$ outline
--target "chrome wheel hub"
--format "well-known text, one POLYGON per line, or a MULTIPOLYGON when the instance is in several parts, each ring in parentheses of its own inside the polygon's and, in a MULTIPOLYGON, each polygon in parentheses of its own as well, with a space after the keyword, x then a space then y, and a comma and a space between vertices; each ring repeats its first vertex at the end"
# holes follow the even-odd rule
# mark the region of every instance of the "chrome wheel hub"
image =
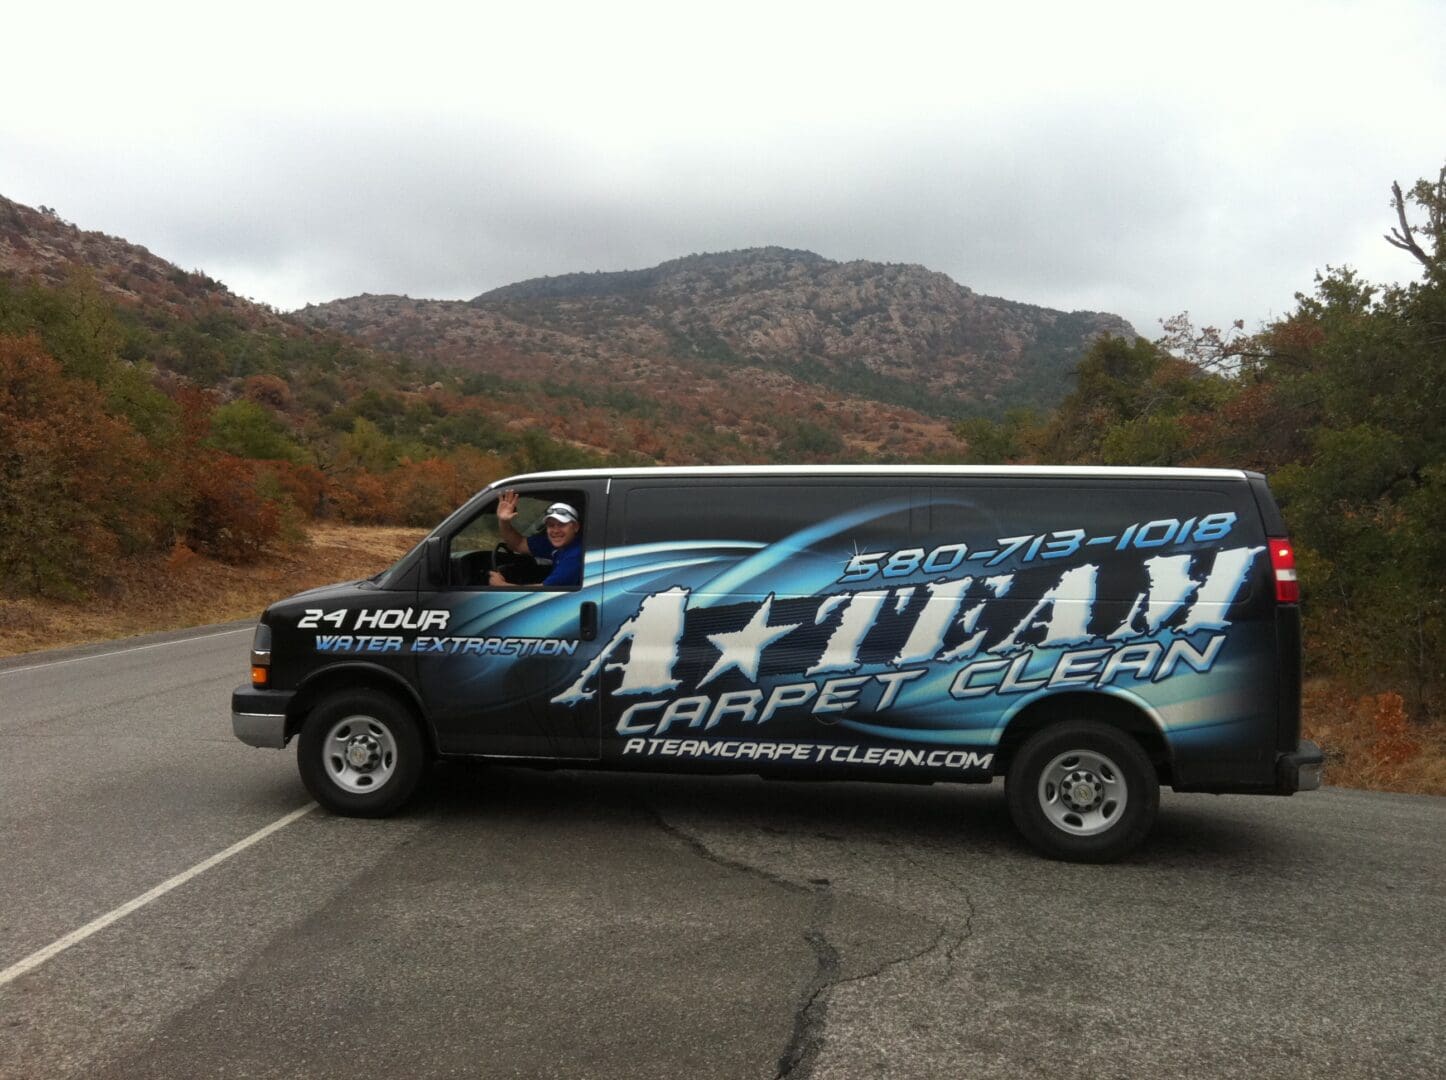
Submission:
POLYGON ((340 789, 357 794, 375 791, 387 781, 395 770, 397 759, 397 746, 395 738, 387 726, 373 717, 356 715, 347 717, 333 725, 324 742, 323 759, 328 776, 340 789))
POLYGON ((1080 750, 1058 755, 1042 770, 1038 788, 1039 806, 1051 823, 1066 833, 1077 836, 1090 836, 1106 831, 1118 821, 1128 801, 1127 784, 1117 765, 1107 756, 1096 751, 1080 750))
POLYGON ((348 765, 360 771, 371 771, 381 759, 380 745, 377 739, 369 734, 351 738, 347 746, 345 757, 348 765))
POLYGON ((1076 771, 1069 774, 1061 784, 1061 798, 1074 812, 1085 812, 1093 809, 1099 805, 1103 799, 1104 783, 1100 778, 1092 773, 1083 771, 1076 771))

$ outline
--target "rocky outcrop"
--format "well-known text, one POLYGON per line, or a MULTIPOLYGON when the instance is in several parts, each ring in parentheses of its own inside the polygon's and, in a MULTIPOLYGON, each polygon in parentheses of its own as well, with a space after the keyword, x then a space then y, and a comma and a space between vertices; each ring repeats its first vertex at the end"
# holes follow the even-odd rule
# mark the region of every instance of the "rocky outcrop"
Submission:
POLYGON ((1050 405, 1067 392, 1066 374, 1095 337, 1104 334, 1134 336, 1133 328, 1118 316, 1093 312, 1063 312, 979 294, 944 275, 916 265, 831 261, 810 252, 773 247, 681 258, 644 270, 541 278, 493 290, 464 303, 363 296, 302 309, 306 322, 354 333, 387 347, 438 352, 451 362, 469 367, 488 347, 503 347, 539 356, 566 356, 574 369, 612 371, 700 364, 778 370, 800 380, 933 413, 996 412, 1014 404, 1050 405))

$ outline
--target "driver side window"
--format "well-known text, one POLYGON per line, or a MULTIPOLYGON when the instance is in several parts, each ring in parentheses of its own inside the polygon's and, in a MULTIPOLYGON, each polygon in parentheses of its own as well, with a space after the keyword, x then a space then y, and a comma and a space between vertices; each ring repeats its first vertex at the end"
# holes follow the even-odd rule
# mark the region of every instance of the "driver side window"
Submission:
MULTIPOLYGON (((498 498, 488 501, 451 539, 448 552, 448 581, 451 587, 487 588, 492 570, 501 570, 514 585, 540 582, 550 569, 549 561, 540 563, 530 555, 517 555, 507 547, 497 518, 498 498)), ((513 522, 514 528, 526 538, 543 530, 543 522, 547 509, 556 499, 556 493, 520 493, 517 503, 517 515, 513 522)))

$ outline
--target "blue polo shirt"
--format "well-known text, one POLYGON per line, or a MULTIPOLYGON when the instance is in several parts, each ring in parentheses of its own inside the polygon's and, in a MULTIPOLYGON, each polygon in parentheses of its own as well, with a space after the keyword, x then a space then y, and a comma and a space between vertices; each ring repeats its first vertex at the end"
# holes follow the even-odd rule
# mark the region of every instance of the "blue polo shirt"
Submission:
POLYGON ((527 548, 536 559, 552 559, 552 570, 541 584, 545 586, 577 586, 581 584, 583 563, 583 548, 580 536, 560 549, 554 549, 545 533, 526 537, 527 548))

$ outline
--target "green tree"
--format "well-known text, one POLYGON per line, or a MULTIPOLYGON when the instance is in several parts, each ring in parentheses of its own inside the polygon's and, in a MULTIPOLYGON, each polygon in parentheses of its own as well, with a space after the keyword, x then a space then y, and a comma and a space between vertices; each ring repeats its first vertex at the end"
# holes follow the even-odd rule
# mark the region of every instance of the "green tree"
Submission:
POLYGON ((1416 712, 1440 708, 1446 662, 1446 545, 1438 528, 1446 517, 1446 275, 1442 272, 1439 240, 1422 281, 1377 290, 1343 269, 1321 277, 1314 295, 1299 297, 1297 310, 1262 336, 1283 345, 1265 361, 1281 399, 1306 420, 1302 432, 1310 453, 1277 472, 1275 482, 1302 550, 1302 576, 1314 611, 1310 626, 1338 664, 1360 679, 1402 687, 1416 712))
POLYGON ((512 455, 513 472, 525 472, 590 467, 602 464, 595 455, 566 443, 554 439, 540 429, 530 427, 522 435, 518 445, 512 455))
POLYGON ((341 437, 338 463, 344 467, 359 467, 373 473, 385 471, 395 465, 397 460, 396 448, 390 439, 372 421, 359 416, 353 423, 350 432, 341 437))
POLYGON ((809 421, 789 418, 777 421, 776 425, 783 433, 779 441, 779 458, 786 461, 826 461, 837 457, 844 449, 843 439, 835 430, 809 421))
POLYGON ((986 417, 971 417, 958 421, 951 430, 954 435, 965 443, 964 461, 973 464, 1003 464, 1029 459, 1033 445, 1039 441, 1041 420, 1033 409, 1015 408, 1007 411, 1002 422, 997 422, 986 417))
POLYGON ((1026 440, 1027 448, 1038 460, 1063 463, 1128 465, 1133 464, 1169 465, 1182 464, 1190 455, 1191 441, 1184 417, 1216 407, 1229 393, 1228 379, 1173 355, 1158 344, 1139 338, 1105 337, 1095 342, 1075 370, 1077 386, 1047 421, 1026 440))
POLYGON ((8 288, 0 292, 0 331, 15 334, 34 332, 39 334, 46 353, 58 361, 67 376, 83 378, 103 386, 119 357, 126 336, 111 303, 104 298, 88 271, 76 269, 61 289, 49 289, 33 283, 21 289, 8 288))
POLYGON ((259 460, 280 460, 301 463, 304 456, 300 448, 286 432, 284 424, 268 408, 248 400, 239 400, 217 408, 211 418, 211 432, 205 444, 238 457, 259 460))

